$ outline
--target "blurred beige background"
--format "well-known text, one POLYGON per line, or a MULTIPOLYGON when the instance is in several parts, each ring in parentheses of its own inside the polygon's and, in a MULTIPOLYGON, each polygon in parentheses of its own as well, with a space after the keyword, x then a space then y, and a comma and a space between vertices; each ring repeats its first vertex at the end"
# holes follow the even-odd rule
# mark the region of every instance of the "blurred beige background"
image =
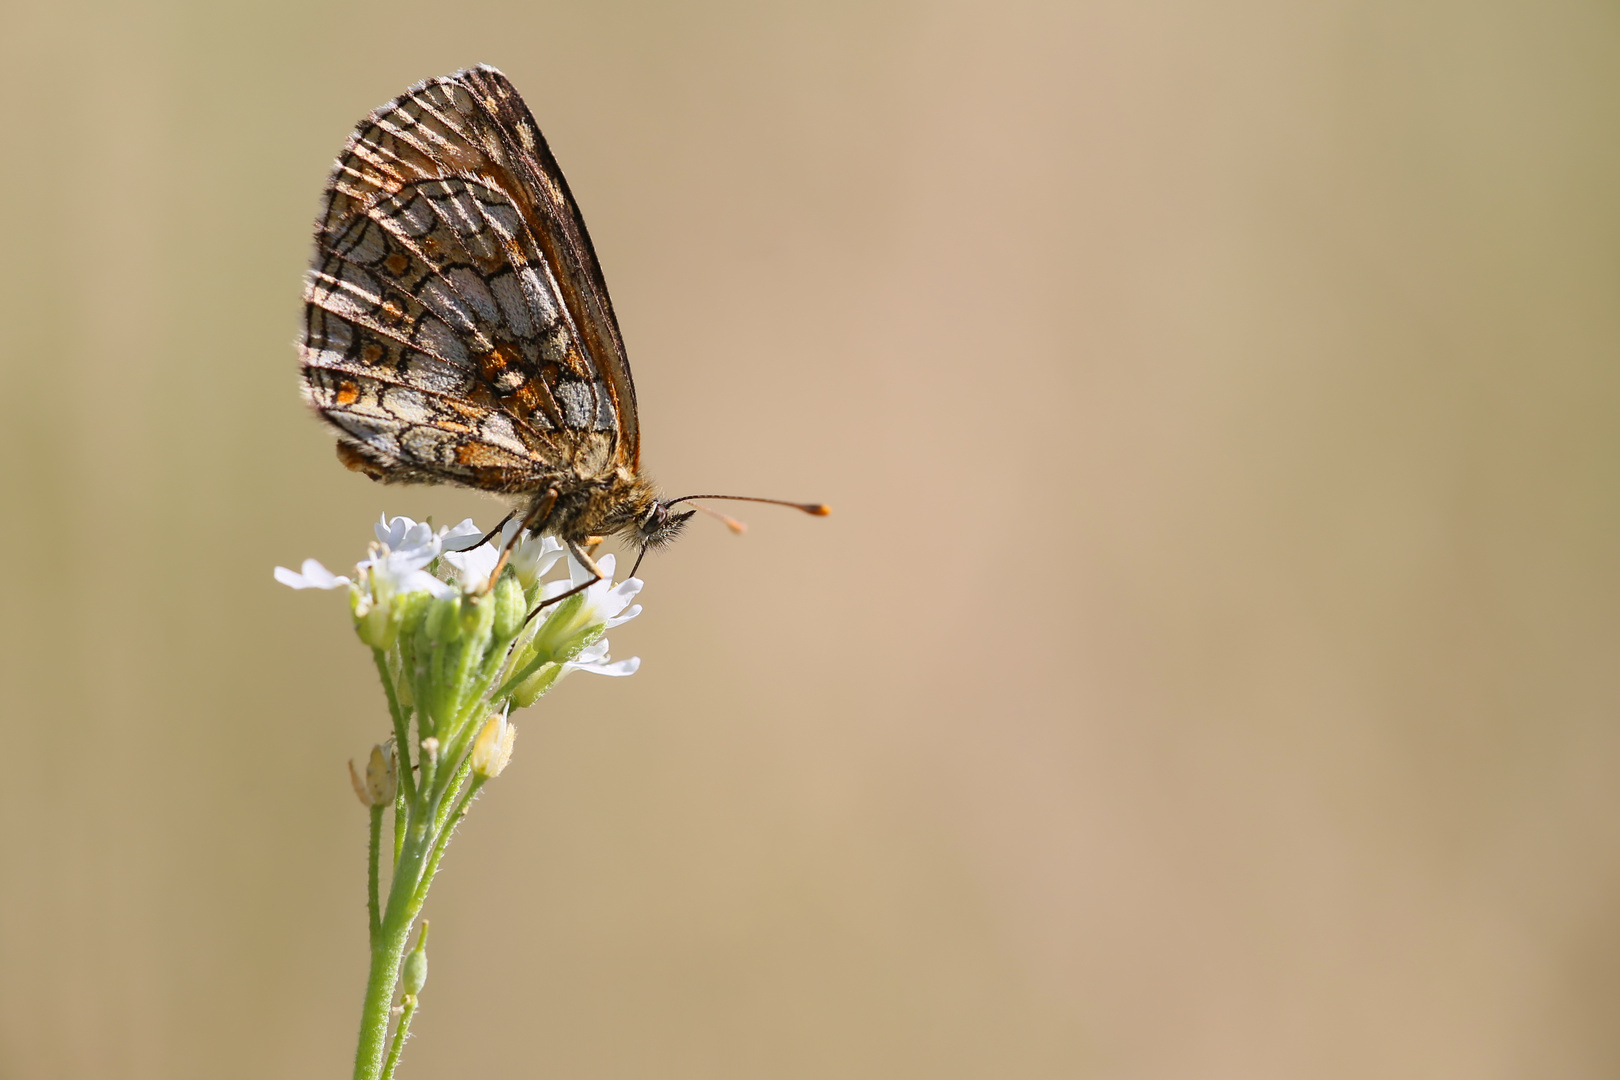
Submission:
POLYGON ((294 391, 300 281, 322 179, 352 124, 413 81, 482 60, 500 65, 529 99, 573 185, 600 250, 638 376, 647 464, 667 487, 829 500, 825 522, 759 508, 741 541, 707 521, 645 567, 647 614, 614 635, 615 654, 645 659, 633 680, 573 679, 524 718, 514 766, 477 806, 432 897, 433 975, 402 1075, 621 1078, 1594 1078, 1620 1075, 1620 365, 1620 10, 1607 3, 834 3, 830 4, 398 3, 8 5, 0 38, 6 80, 0 427, 4 841, 0 856, 0 1080, 348 1076, 364 970, 363 819, 342 770, 384 733, 383 704, 339 600, 276 587, 273 564, 353 562, 379 512, 493 521, 493 504, 446 490, 381 488, 343 470, 294 391))

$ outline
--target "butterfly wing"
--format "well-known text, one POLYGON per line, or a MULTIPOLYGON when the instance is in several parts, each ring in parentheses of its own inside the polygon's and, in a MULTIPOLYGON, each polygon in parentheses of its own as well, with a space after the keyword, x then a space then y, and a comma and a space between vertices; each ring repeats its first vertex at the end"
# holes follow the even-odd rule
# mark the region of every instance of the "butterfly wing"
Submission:
POLYGON ((583 221, 525 105, 501 73, 481 67, 423 83, 369 115, 352 135, 334 168, 316 229, 316 256, 305 288, 306 316, 301 352, 306 395, 319 414, 336 428, 344 461, 383 480, 451 483, 497 491, 520 491, 590 479, 640 459, 634 392, 619 332, 583 221))
POLYGON ((553 266, 566 303, 583 333, 586 355, 607 384, 618 409, 627 458, 633 472, 639 465, 639 429, 633 382, 617 319, 585 223, 564 177, 525 102, 500 70, 486 64, 459 73, 465 84, 474 89, 494 117, 524 188, 540 198, 533 200, 535 233, 553 266))

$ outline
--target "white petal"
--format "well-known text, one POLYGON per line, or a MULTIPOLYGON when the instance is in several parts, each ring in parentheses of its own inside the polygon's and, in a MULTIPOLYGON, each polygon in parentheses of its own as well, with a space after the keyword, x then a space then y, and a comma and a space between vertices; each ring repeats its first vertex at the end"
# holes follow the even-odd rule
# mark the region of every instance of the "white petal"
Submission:
POLYGON ((400 575, 421 569, 433 561, 438 555, 436 543, 428 547, 406 547, 400 550, 390 552, 383 560, 389 574, 400 575))
POLYGON ((315 559, 306 559, 301 566, 302 573, 297 573, 283 567, 276 567, 274 572, 275 580, 294 589, 318 588, 328 590, 348 585, 351 581, 347 577, 334 575, 315 559))
POLYGON ((610 591, 601 599, 600 606, 605 617, 612 617, 618 615, 635 595, 640 591, 644 584, 638 579, 630 579, 610 591))
POLYGON ((468 550, 475 547, 484 534, 484 530, 480 529, 470 517, 460 523, 447 529, 443 534, 441 544, 442 550, 448 553, 468 550))
POLYGON ((640 605, 635 605, 630 608, 623 615, 613 618, 609 618, 604 624, 605 629, 610 630, 631 620, 638 616, 643 610, 640 605))
POLYGON ((425 591, 440 599, 446 599, 456 596, 458 592, 457 587, 422 570, 413 570, 396 578, 393 583, 393 590, 396 594, 420 591, 425 591))
POLYGON ((542 587, 541 600, 550 600, 575 587, 575 583, 571 580, 559 580, 547 581, 542 587))
POLYGON ((572 662, 578 664, 587 664, 599 661, 607 655, 609 648, 609 642, 604 638, 597 641, 592 644, 581 649, 572 662))
POLYGON ((572 668, 590 673, 612 677, 624 677, 634 674, 640 667, 640 657, 633 657, 626 660, 612 663, 603 663, 584 665, 568 665, 572 668))
POLYGON ((399 515, 389 520, 384 514, 382 520, 373 527, 378 540, 393 549, 397 549, 403 545, 407 534, 418 524, 413 519, 399 515))
POLYGON ((514 552, 511 563, 521 579, 530 584, 549 572, 562 555, 563 550, 551 537, 547 537, 541 542, 525 539, 514 552))
POLYGON ((499 558, 499 553, 492 545, 483 545, 470 550, 446 552, 444 557, 457 571, 463 587, 470 590, 487 582, 499 558))

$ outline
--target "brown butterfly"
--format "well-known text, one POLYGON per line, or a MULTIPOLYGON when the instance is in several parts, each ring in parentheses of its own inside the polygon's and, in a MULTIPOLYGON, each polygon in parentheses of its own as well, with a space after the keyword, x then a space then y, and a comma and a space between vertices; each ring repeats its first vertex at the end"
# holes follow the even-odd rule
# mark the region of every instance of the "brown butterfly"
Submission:
MULTIPOLYGON (((361 121, 335 164, 315 229, 316 251, 305 289, 306 319, 300 350, 304 395, 317 413, 335 429, 342 463, 383 482, 447 483, 497 493, 512 501, 523 530, 557 536, 600 579, 586 546, 615 533, 647 549, 672 541, 694 513, 671 508, 698 495, 665 500, 642 472, 634 385, 617 321, 587 230, 566 182, 528 108, 501 71, 484 64, 418 84, 361 121)), ((753 498, 819 515, 829 511, 820 505, 753 498)))

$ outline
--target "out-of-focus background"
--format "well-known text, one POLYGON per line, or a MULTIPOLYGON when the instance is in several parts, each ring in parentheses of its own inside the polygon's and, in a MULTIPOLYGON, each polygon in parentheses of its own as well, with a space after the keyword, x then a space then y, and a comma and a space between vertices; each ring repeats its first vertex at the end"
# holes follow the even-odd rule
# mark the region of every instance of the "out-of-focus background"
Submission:
POLYGON ((582 204, 613 291, 639 383, 646 463, 666 487, 828 500, 829 520, 751 508, 743 540, 706 521, 646 565, 645 616, 614 634, 615 655, 644 657, 633 680, 574 678, 522 719, 515 763, 478 804, 432 896, 433 970, 404 1072, 413 1077, 1601 1078, 1620 1074, 1620 140, 1620 10, 1607 3, 831 3, 395 3, 8 5, 0 38, 5 90, 0 413, 0 718, 0 1079, 347 1076, 364 976, 363 817, 343 767, 386 733, 383 704, 340 598, 276 586, 272 565, 357 559, 380 512, 493 522, 496 506, 464 492, 379 487, 338 467, 329 437, 299 406, 293 346, 311 221, 330 162, 357 119, 416 80, 484 60, 502 67, 531 103, 582 204))

